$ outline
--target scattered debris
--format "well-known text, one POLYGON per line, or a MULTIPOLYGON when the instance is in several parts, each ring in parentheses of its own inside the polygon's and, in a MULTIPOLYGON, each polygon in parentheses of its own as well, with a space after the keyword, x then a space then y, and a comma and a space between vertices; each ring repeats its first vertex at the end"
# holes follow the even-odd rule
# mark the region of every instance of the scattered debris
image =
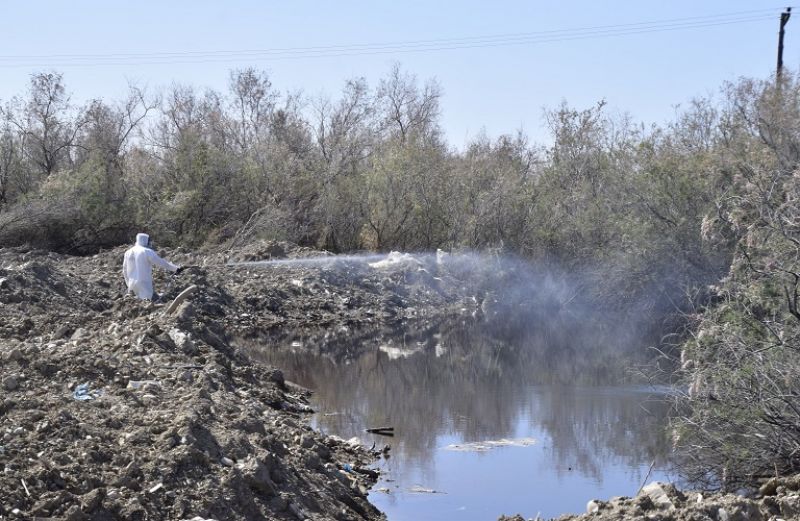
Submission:
POLYGON ((128 389, 143 389, 149 387, 153 388, 160 387, 160 382, 153 380, 143 380, 139 381, 133 380, 129 380, 127 386, 128 389))
POLYGON ((102 389, 97 389, 91 390, 88 383, 77 385, 73 393, 73 399, 80 401, 87 401, 95 399, 101 397, 104 393, 102 389))
POLYGON ((407 490, 411 493, 430 494, 445 494, 445 492, 423 487, 418 485, 416 485, 407 490))

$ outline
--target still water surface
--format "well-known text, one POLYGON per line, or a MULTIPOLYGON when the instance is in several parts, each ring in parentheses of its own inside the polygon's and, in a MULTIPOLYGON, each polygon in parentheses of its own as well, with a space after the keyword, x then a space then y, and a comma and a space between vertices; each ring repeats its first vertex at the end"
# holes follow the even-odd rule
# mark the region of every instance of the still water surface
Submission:
POLYGON ((608 348, 579 346, 534 335, 508 335, 484 329, 480 324, 464 322, 454 324, 353 333, 347 332, 287 335, 271 341, 260 358, 284 370, 287 379, 314 390, 315 428, 348 439, 357 435, 367 446, 391 445, 390 457, 377 463, 382 476, 368 498, 392 520, 494 520, 501 514, 551 517, 566 513, 583 513, 588 499, 635 494, 649 473, 648 481, 669 479, 665 457, 669 449, 663 433, 667 415, 666 390, 633 382, 627 369, 633 362, 623 353, 608 348), (364 428, 394 426, 394 438, 365 434, 364 428), (450 446, 481 442, 484 450, 455 450, 450 446), (492 446, 485 441, 512 440, 511 446, 492 446))

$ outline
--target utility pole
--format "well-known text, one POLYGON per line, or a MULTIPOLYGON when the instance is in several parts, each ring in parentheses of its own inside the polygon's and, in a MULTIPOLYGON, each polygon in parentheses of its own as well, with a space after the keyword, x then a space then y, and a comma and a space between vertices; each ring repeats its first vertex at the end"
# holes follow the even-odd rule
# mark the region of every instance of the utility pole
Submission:
POLYGON ((780 80, 783 67, 783 53, 784 43, 785 27, 791 15, 791 7, 787 7, 785 12, 781 13, 780 22, 779 40, 778 47, 777 70, 776 75, 778 80, 780 80))

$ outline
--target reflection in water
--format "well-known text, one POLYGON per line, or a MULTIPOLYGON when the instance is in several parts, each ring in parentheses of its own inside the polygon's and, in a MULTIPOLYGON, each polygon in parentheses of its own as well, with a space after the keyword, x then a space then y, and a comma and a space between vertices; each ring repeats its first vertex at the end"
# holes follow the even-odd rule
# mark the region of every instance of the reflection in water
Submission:
POLYGON ((288 378, 315 391, 316 428, 347 438, 358 435, 367 445, 389 443, 392 447, 391 458, 380 464, 383 476, 376 488, 388 488, 391 493, 372 492, 371 499, 393 519, 494 519, 501 513, 554 516, 568 511, 581 512, 588 498, 635 494, 654 458, 658 476, 663 476, 668 445, 663 434, 667 405, 653 388, 634 383, 625 368, 632 355, 595 345, 587 349, 584 335, 548 332, 514 332, 493 330, 478 322, 464 321, 455 324, 430 326, 411 334, 408 330, 324 333, 270 339, 255 353, 263 360, 284 370, 288 378), (449 444, 495 440, 502 438, 535 438, 538 442, 530 447, 500 447, 484 453, 466 453, 441 450, 449 444), (395 426, 396 437, 388 438, 363 433, 366 427, 395 426), (446 492, 440 495, 421 495, 408 492, 416 485, 446 492), (347 341, 348 350, 338 346, 347 341))

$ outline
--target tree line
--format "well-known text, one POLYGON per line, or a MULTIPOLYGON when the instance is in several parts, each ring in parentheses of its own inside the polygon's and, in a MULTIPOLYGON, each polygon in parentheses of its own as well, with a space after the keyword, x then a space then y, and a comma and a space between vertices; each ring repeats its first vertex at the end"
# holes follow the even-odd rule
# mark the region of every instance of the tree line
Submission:
POLYGON ((28 93, 0 105, 0 244, 26 244, 72 253, 85 253, 128 242, 135 230, 147 230, 164 245, 236 244, 254 238, 283 239, 336 252, 363 250, 497 249, 527 258, 615 270, 615 291, 624 294, 648 283, 660 293, 685 279, 704 280, 726 264, 726 253, 711 249, 700 239, 699 224, 728 180, 718 163, 717 109, 706 101, 697 101, 668 126, 643 128, 625 118, 608 115, 603 103, 581 110, 563 104, 544 113, 553 142, 545 146, 532 144, 521 131, 492 140, 479 136, 459 151, 447 143, 440 127, 441 89, 435 81, 422 82, 396 65, 375 87, 360 77, 346 82, 338 97, 317 97, 275 91, 267 74, 253 69, 232 71, 226 93, 177 85, 154 96, 132 87, 127 98, 116 101, 95 100, 81 106, 73 105, 60 73, 33 74, 28 93))

